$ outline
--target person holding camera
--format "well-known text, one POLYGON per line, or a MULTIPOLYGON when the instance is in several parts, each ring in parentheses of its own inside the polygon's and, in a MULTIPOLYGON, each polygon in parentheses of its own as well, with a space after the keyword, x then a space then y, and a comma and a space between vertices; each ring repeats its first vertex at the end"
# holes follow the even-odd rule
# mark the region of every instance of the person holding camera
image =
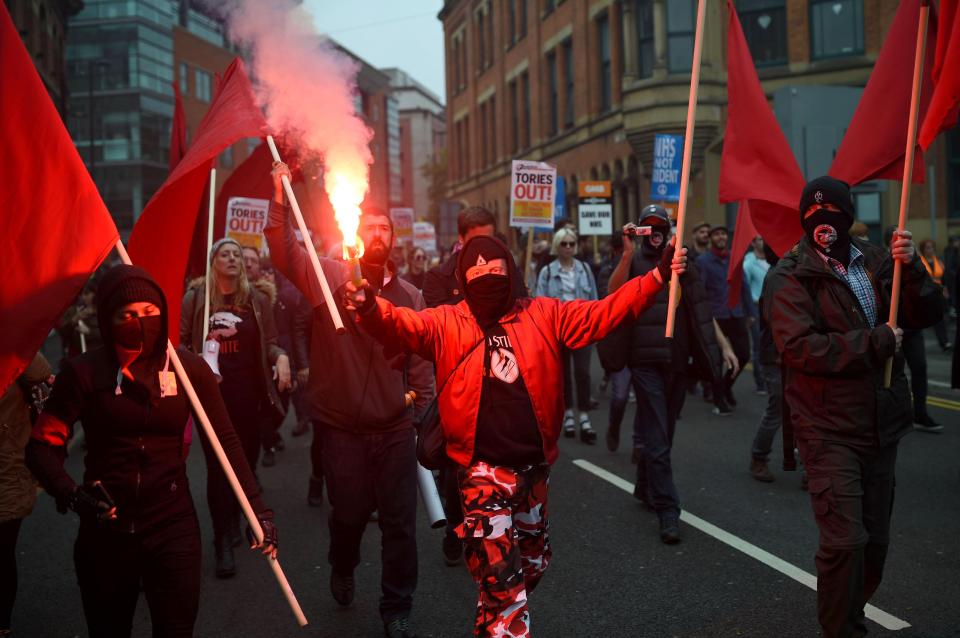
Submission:
MULTIPOLYGON (((149 605, 154 636, 167 638, 192 637, 199 604, 201 565, 200 529, 187 479, 183 449, 185 425, 192 411, 185 389, 180 387, 167 352, 167 305, 163 292, 145 270, 121 264, 106 273, 97 291, 97 313, 104 346, 65 361, 28 442, 26 464, 47 492, 54 497, 61 512, 71 509, 81 517, 73 556, 90 638, 129 636, 141 588, 149 605), (79 487, 63 467, 74 423, 80 420, 86 439, 84 483, 79 487)), ((179 357, 263 530, 264 542, 255 546, 275 559, 277 552, 277 530, 244 455, 211 370, 201 358, 181 348, 179 357)))
MULTIPOLYGON (((685 400, 688 375, 711 382, 720 377, 722 362, 733 370, 739 365, 729 345, 715 326, 697 270, 690 267, 681 275, 681 293, 672 341, 666 338, 664 329, 667 315, 668 291, 666 287, 658 293, 651 308, 633 322, 622 349, 627 352, 627 365, 637 402, 634 429, 633 459, 638 464, 634 496, 658 514, 660 540, 668 545, 680 542, 680 504, 672 473, 671 450, 676 421, 685 400), (691 356, 695 365, 687 366, 691 356)), ((650 205, 641 210, 638 227, 630 223, 625 227, 624 256, 610 277, 609 289, 612 294, 630 278, 644 275, 658 268, 666 252, 671 232, 671 221, 666 210, 659 205, 650 205), (640 237, 640 247, 635 246, 634 237, 640 237)))
POLYGON ((445 381, 437 399, 447 458, 457 464, 464 521, 456 531, 464 543, 466 563, 479 589, 474 633, 479 636, 528 636, 530 619, 526 596, 539 584, 552 556, 547 523, 549 466, 556 461, 564 407, 561 388, 563 350, 582 348, 604 337, 622 322, 634 319, 651 305, 673 270, 683 272, 686 265, 685 250, 666 249, 656 269, 621 286, 619 291, 599 301, 575 300, 566 302, 552 297, 516 298, 508 247, 495 237, 477 236, 466 242, 458 257, 457 271, 466 299, 455 306, 444 305, 420 311, 396 306, 374 292, 367 282, 346 284, 347 308, 355 310, 365 331, 388 348, 414 353, 436 364, 436 379, 445 381))

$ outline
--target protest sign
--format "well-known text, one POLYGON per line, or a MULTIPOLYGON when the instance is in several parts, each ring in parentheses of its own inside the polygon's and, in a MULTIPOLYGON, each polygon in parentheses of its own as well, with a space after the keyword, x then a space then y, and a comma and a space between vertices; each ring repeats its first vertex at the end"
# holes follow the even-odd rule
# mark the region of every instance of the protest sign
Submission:
POLYGON ((651 179, 651 200, 679 202, 683 144, 683 135, 656 134, 654 148, 653 169, 651 179))
POLYGON ((422 249, 428 253, 437 253, 436 233, 434 225, 428 222, 415 222, 413 225, 413 246, 422 249))
POLYGON ((238 197, 228 199, 225 227, 225 236, 234 239, 243 246, 253 247, 262 252, 265 247, 263 231, 266 224, 269 201, 265 199, 238 197))
POLYGON ((612 196, 611 181, 585 181, 578 184, 578 194, 579 232, 580 236, 589 235, 610 235, 612 231, 612 196))
POLYGON ((414 235, 414 211, 410 208, 390 208, 390 217, 393 222, 395 243, 406 247, 412 246, 414 235))
POLYGON ((514 160, 512 164, 511 179, 510 226, 523 228, 552 227, 553 222, 557 173, 555 167, 545 163, 514 160))

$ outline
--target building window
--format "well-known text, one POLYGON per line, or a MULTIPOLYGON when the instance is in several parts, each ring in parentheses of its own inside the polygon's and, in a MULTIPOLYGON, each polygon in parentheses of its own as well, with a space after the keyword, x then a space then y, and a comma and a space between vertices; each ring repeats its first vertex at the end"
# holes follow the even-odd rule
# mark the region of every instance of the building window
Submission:
POLYGON ((737 7, 742 27, 755 64, 759 66, 783 64, 787 62, 787 28, 785 0, 740 0, 737 7))
POLYGON ((486 67, 486 35, 485 16, 483 11, 481 11, 476 14, 478 45, 477 68, 478 71, 483 71, 486 67))
POLYGON ((493 65, 495 48, 494 43, 494 27, 495 21, 493 3, 488 3, 486 10, 486 25, 487 29, 486 44, 486 63, 485 68, 488 68, 493 65))
POLYGON ((522 134, 521 138, 522 142, 522 148, 529 148, 531 145, 531 132, 530 89, 529 74, 525 71, 521 76, 521 80, 523 107, 522 134))
POLYGON ((513 44, 517 41, 517 4, 518 4, 517 0, 508 0, 508 36, 507 45, 509 46, 513 44))
POLYGON ((519 35, 518 40, 525 38, 527 34, 527 25, 528 5, 527 0, 517 0, 519 24, 519 35))
POLYGON ((202 102, 210 102, 211 98, 211 74, 200 69, 195 69, 194 87, 195 91, 195 97, 202 102))
POLYGON ((810 0, 811 58, 818 59, 853 55, 864 53, 864 24, 862 0, 810 0))
POLYGON ((673 0, 667 4, 667 45, 668 67, 670 72, 689 72, 692 67, 692 57, 696 22, 697 0, 673 0))
POLYGON ((188 95, 188 83, 189 67, 187 63, 181 62, 179 66, 179 88, 181 95, 188 95))
POLYGON ((638 53, 638 72, 640 78, 651 78, 654 62, 654 38, 653 15, 653 0, 637 0, 635 10, 638 53))
POLYGON ((488 108, 488 103, 484 103, 479 106, 479 111, 481 130, 480 134, 481 150, 481 166, 486 167, 488 164, 488 116, 487 112, 488 108))
POLYGON ((543 15, 545 16, 552 12, 556 8, 556 4, 557 4, 556 0, 543 0, 543 15))
POLYGON ((490 98, 487 104, 487 112, 488 122, 487 126, 488 138, 485 142, 488 146, 488 165, 492 165, 496 162, 497 156, 497 130, 495 124, 495 117, 496 99, 495 96, 490 98))
POLYGON ((548 115, 548 128, 550 135, 556 134, 559 129, 558 86, 559 77, 558 79, 557 59, 555 51, 551 51, 547 56, 546 63, 547 61, 548 115))
POLYGON ((564 115, 564 128, 572 127, 575 121, 574 74, 574 61, 572 40, 568 40, 563 43, 562 48, 564 68, 564 90, 565 94, 564 115))
POLYGON ((515 154, 519 150, 520 140, 520 98, 518 86, 518 80, 515 79, 509 83, 509 94, 511 115, 510 148, 510 152, 515 154))
POLYGON ((950 219, 960 219, 960 128, 955 128, 946 134, 947 156, 947 177, 946 181, 948 188, 948 206, 947 217, 950 219))
POLYGON ((598 44, 599 79, 600 112, 607 112, 612 107, 612 75, 609 15, 605 13, 597 20, 598 44))

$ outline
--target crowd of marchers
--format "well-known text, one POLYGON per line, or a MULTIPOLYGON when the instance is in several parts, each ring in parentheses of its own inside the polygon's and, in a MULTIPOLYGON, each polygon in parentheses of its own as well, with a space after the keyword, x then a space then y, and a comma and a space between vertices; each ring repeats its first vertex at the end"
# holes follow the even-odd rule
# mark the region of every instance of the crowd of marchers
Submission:
POLYGON ((915 243, 909 231, 869 229, 858 221, 848 185, 826 176, 807 183, 798 207, 799 243, 779 256, 757 236, 746 254, 730 255, 728 228, 695 223, 688 248, 678 244, 673 220, 663 206, 649 205, 631 222, 597 244, 582 238, 567 220, 559 220, 549 240, 536 241, 528 264, 511 251, 493 213, 477 206, 460 211, 457 244, 437 256, 398 244, 389 214, 366 206, 360 218, 361 280, 354 279, 334 246, 319 261, 346 331, 338 335, 306 247, 294 232, 280 179, 290 170, 278 161, 263 247, 220 238, 210 249, 209 275, 186 283, 179 317, 169 317, 167 298, 148 272, 132 266, 104 267, 87 285, 58 328, 64 352, 56 373, 40 354, 0 402, 0 636, 8 635, 17 586, 16 544, 21 522, 33 509, 37 481, 63 511, 80 515, 74 565, 90 636, 130 636, 140 590, 149 605, 154 637, 193 636, 201 583, 201 529, 186 475, 186 458, 194 442, 203 449, 216 578, 236 576, 235 549, 244 543, 242 507, 170 361, 166 339, 171 321, 179 321, 180 359, 263 533, 262 541, 246 528, 248 546, 276 559, 285 512, 271 511, 257 477, 259 467, 284 466, 282 423, 292 410, 290 437, 310 436, 310 472, 302 480, 307 507, 329 507, 329 590, 339 605, 352 604, 362 536, 373 519, 382 534, 380 614, 386 637, 415 636, 410 618, 417 582, 417 432, 424 436, 436 411, 447 456, 435 476, 447 522, 438 551, 448 566, 465 564, 477 585, 476 616, 464 608, 464 631, 480 636, 530 636, 528 596, 541 582, 555 549, 549 535, 549 479, 561 436, 618 450, 626 437, 636 472, 634 496, 659 518, 659 541, 681 543, 681 500, 673 477, 671 448, 685 400, 700 396, 720 418, 737 414, 736 380, 750 369, 753 390, 767 400, 753 441, 744 441, 744 469, 760 482, 776 480, 769 465, 776 433, 782 431, 784 465, 794 467, 796 451, 821 538, 817 555, 818 621, 825 636, 864 636, 864 607, 881 582, 890 533, 898 440, 911 429, 936 434, 944 429, 926 412, 926 328, 932 328, 944 353, 954 347, 948 332, 960 306, 960 238, 953 237, 941 258, 932 240, 915 243), (82 478, 65 471, 67 445, 80 424, 84 437, 82 478), (887 323, 895 267, 903 271, 898 325, 887 323), (666 338, 670 278, 680 284, 672 338, 666 338), (590 419, 600 396, 610 400, 606 424, 590 419), (731 295, 730 261, 743 263, 731 295), (592 378, 596 356, 604 377, 592 378), (621 438, 625 417, 633 428, 621 438))

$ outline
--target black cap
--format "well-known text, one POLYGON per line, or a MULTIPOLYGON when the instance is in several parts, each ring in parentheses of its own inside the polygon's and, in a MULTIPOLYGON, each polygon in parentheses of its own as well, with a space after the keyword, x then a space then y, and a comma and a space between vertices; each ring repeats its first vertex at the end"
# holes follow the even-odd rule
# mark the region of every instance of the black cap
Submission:
POLYGON ((639 217, 639 221, 642 225, 645 219, 652 218, 657 218, 669 225, 670 221, 669 214, 664 207, 653 204, 645 207, 641 210, 639 217))
POLYGON ((850 217, 854 217, 854 205, 849 185, 845 182, 829 176, 822 176, 808 182, 803 190, 799 206, 801 221, 807 209, 814 205, 831 203, 850 217))

